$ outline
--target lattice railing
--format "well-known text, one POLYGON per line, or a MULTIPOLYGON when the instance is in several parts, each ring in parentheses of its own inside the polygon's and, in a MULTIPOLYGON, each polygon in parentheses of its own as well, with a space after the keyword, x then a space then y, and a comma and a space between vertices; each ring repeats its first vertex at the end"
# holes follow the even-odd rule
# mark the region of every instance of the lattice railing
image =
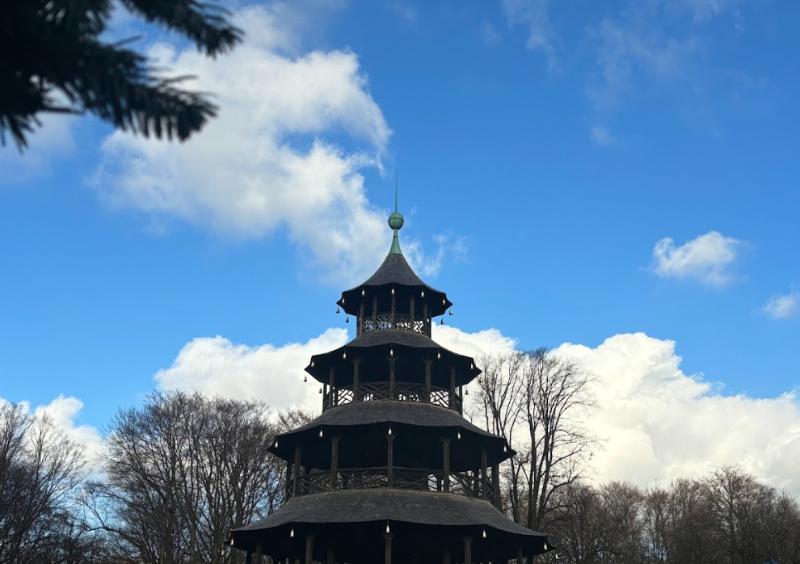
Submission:
MULTIPOLYGON (((366 468, 339 469, 333 478, 330 471, 314 470, 300 478, 298 485, 298 495, 305 495, 337 490, 391 488, 435 492, 446 492, 443 470, 394 467, 391 478, 387 467, 366 468)), ((452 472, 449 477, 449 493, 471 497, 478 497, 494 503, 496 494, 489 479, 483 479, 475 473, 463 472, 452 472)), ((291 478, 288 484, 290 494, 293 490, 293 481, 291 478)))
POLYGON ((393 321, 391 314, 381 314, 374 317, 365 317, 359 319, 359 333, 380 330, 401 330, 414 332, 430 336, 431 332, 430 321, 423 319, 413 319, 408 315, 402 315, 396 314, 393 321))
POLYGON ((360 401, 387 400, 391 399, 402 401, 429 403, 443 407, 448 407, 461 412, 461 398, 456 394, 452 395, 452 404, 450 390, 432 385, 429 390, 423 383, 402 382, 395 382, 393 391, 389 382, 363 383, 359 385, 357 398, 352 387, 338 387, 330 390, 327 405, 331 407, 351 403, 356 399, 360 401))

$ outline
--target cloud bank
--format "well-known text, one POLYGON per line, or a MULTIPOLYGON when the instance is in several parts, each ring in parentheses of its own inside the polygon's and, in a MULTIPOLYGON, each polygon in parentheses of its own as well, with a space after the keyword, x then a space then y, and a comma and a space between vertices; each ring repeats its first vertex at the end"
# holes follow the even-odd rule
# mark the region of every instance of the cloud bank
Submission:
MULTIPOLYGON (((601 442, 592 461, 592 474, 597 481, 629 480, 644 487, 682 477, 700 476, 724 465, 736 464, 767 482, 800 495, 800 479, 796 471, 796 461, 800 459, 800 403, 792 390, 774 398, 755 398, 740 394, 728 395, 698 375, 684 374, 673 341, 657 339, 642 333, 616 334, 595 347, 566 343, 554 349, 554 353, 578 362, 594 377, 593 392, 599 405, 585 424, 601 442)), ((303 383, 303 370, 311 355, 338 347, 348 340, 344 329, 331 329, 303 344, 248 346, 236 345, 221 337, 193 340, 182 349, 172 366, 155 375, 160 388, 180 389, 247 399, 260 399, 278 409, 299 406, 319 412, 318 383, 303 383)), ((435 326, 433 337, 442 345, 460 353, 478 357, 485 354, 510 352, 516 349, 516 341, 493 328, 470 333, 451 326, 435 326)))

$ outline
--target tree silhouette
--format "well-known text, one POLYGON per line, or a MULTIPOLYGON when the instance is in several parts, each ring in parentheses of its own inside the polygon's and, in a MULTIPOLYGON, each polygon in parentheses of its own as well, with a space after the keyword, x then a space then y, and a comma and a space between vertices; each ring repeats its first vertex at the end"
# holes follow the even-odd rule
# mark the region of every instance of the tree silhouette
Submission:
MULTIPOLYGON (((217 110, 205 94, 180 89, 177 84, 188 77, 163 77, 145 56, 129 48, 130 40, 114 43, 100 40, 111 16, 113 0, 26 0, 6 3, 0 22, 0 141, 4 144, 8 133, 20 149, 25 148, 29 136, 40 123, 37 116, 43 112, 78 114, 92 113, 120 128, 150 136, 185 139, 200 129, 217 110)), ((198 49, 211 57, 230 49, 241 40, 242 32, 227 20, 228 12, 219 6, 193 0, 120 0, 121 4, 136 16, 175 31, 192 41, 198 49)))

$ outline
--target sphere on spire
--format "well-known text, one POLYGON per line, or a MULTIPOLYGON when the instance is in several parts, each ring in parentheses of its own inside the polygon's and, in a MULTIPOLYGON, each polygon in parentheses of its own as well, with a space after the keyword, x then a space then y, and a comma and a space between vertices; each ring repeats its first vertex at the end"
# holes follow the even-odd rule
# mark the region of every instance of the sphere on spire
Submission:
POLYGON ((389 227, 394 230, 398 230, 402 228, 404 224, 404 219, 402 215, 398 211, 394 211, 389 217, 388 222, 389 227))

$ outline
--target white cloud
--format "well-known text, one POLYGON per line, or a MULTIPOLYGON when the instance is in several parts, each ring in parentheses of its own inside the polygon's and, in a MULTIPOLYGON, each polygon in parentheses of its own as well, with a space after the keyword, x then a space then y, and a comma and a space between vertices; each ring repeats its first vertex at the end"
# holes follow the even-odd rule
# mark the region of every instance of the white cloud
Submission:
MULTIPOLYGON (((76 422, 84 405, 82 401, 72 396, 59 395, 49 403, 32 407, 29 401, 19 402, 24 411, 36 417, 47 416, 57 429, 63 432, 66 437, 82 448, 87 461, 87 469, 91 471, 99 467, 105 447, 103 438, 97 428, 90 425, 81 425, 76 422)), ((0 406, 9 402, 0 397, 0 406)))
POLYGON ((794 290, 786 294, 772 296, 763 307, 762 311, 774 319, 785 319, 795 316, 800 310, 800 293, 794 290))
POLYGON ((299 407, 313 411, 319 411, 320 403, 317 384, 309 377, 309 383, 303 383, 304 369, 313 354, 325 352, 343 345, 347 340, 346 329, 328 329, 323 334, 304 343, 293 343, 277 346, 267 344, 256 346, 236 344, 220 336, 195 338, 183 347, 170 367, 159 371, 155 376, 159 388, 165 390, 176 389, 191 392, 199 392, 211 396, 221 396, 244 400, 262 400, 275 410, 299 407))
POLYGON ((685 374, 680 368, 681 358, 676 354, 674 341, 655 339, 642 333, 614 335, 595 348, 565 343, 555 352, 577 361, 596 379, 593 387, 599 408, 588 423, 604 444, 596 452, 593 463, 599 480, 626 479, 645 486, 656 481, 667 482, 680 476, 700 476, 724 465, 737 465, 776 486, 800 493, 800 479, 796 471, 796 461, 800 459, 800 404, 792 391, 773 398, 754 398, 742 394, 726 395, 700 377, 685 374))
MULTIPOLYGON (((680 477, 700 476, 722 466, 736 464, 771 484, 800 494, 800 479, 796 471, 796 461, 800 459, 800 404, 792 391, 774 398, 754 398, 743 394, 727 395, 701 377, 684 374, 673 341, 656 339, 640 333, 614 335, 596 347, 567 343, 555 349, 554 353, 578 362, 593 377, 592 390, 598 405, 584 424, 603 442, 592 459, 592 472, 597 481, 628 480, 643 486, 680 477)), ((159 387, 246 399, 262 399, 276 409, 300 406, 319 412, 318 384, 302 384, 303 370, 312 354, 322 353, 342 345, 348 338, 343 329, 331 329, 303 344, 247 346, 234 344, 223 337, 194 339, 182 349, 172 366, 156 374, 159 387)), ((470 333, 448 325, 434 327, 433 339, 453 351, 478 358, 487 353, 506 353, 515 350, 518 343, 494 328, 470 333)))
POLYGON ((385 224, 385 213, 369 203, 362 173, 366 167, 379 169, 391 135, 382 111, 369 92, 367 80, 356 55, 348 50, 312 51, 297 55, 301 43, 294 30, 300 29, 299 15, 280 3, 269 8, 253 7, 238 10, 234 19, 246 30, 246 40, 229 55, 212 60, 190 48, 181 50, 165 44, 156 45, 149 53, 163 66, 180 75, 194 75, 193 88, 214 94, 220 113, 204 130, 184 143, 164 143, 116 131, 103 142, 104 161, 93 182, 110 204, 144 211, 156 221, 178 219, 235 238, 259 238, 280 230, 331 279, 352 282, 379 262, 389 245, 390 234, 385 224))
POLYGON ((549 13, 550 0, 502 0, 502 7, 505 15, 510 25, 526 27, 528 33, 527 46, 529 50, 542 52, 546 59, 548 71, 552 72, 559 70, 559 63, 555 48, 556 33, 551 23, 549 13))
POLYGON ((653 260, 652 270, 658 275, 666 278, 692 278, 712 286, 723 286, 732 280, 733 276, 730 270, 743 244, 740 240, 724 236, 716 231, 711 231, 676 247, 674 240, 668 237, 657 241, 652 252, 653 260))

